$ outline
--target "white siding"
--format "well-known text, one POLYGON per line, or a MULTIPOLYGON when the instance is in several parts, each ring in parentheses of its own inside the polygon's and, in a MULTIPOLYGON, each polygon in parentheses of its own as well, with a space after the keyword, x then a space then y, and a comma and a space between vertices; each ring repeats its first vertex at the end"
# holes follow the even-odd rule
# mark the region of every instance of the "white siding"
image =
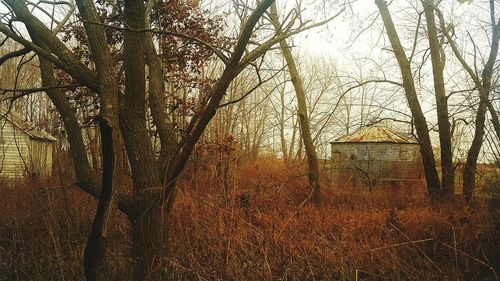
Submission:
POLYGON ((27 152, 27 157, 29 160, 30 165, 28 171, 32 174, 30 175, 35 177, 40 176, 44 177, 51 176, 52 166, 52 143, 36 140, 31 139, 28 154, 27 152))
POLYGON ((53 144, 50 142, 37 140, 30 137, 27 133, 20 129, 4 117, 0 121, 0 178, 17 179, 27 176, 39 176, 46 177, 51 175, 52 167, 52 162, 53 144))
POLYGON ((0 177, 17 178, 22 177, 25 173, 29 164, 28 153, 29 136, 23 131, 18 128, 5 118, 0 120, 0 177))

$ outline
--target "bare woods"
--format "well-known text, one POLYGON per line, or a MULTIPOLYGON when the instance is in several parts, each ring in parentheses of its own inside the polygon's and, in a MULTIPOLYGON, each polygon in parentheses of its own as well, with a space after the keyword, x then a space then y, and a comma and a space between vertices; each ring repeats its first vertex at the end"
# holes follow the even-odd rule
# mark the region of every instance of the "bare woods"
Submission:
POLYGON ((499 255, 493 250, 499 241, 498 197, 500 147, 498 51, 500 36, 498 1, 401 1, 394 3, 378 0, 366 7, 354 1, 280 1, 88 0, 46 1, 4 0, 0 5, 0 114, 0 214, 0 280, 88 280, 399 280, 418 279, 498 280, 499 255), (412 184, 406 184, 404 170, 412 170, 412 184), (477 19, 466 24, 456 18, 477 19))

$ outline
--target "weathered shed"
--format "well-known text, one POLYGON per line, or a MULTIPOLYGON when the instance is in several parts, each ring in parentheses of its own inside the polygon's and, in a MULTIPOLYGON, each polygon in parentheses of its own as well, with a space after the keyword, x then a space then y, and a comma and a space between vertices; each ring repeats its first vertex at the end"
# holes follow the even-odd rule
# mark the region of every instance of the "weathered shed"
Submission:
POLYGON ((420 151, 420 147, 416 139, 411 136, 383 126, 369 126, 361 129, 354 133, 342 136, 331 142, 332 160, 332 174, 336 182, 342 184, 349 183, 353 185, 359 185, 359 184, 372 186, 377 185, 404 186, 410 184, 420 184, 423 180, 423 170, 420 151))
POLYGON ((19 179, 23 177, 46 177, 51 175, 52 169, 52 161, 53 145, 56 139, 45 131, 38 130, 28 122, 24 121, 20 115, 14 112, 5 110, 5 108, 0 107, 0 178, 12 180, 13 179, 19 179))

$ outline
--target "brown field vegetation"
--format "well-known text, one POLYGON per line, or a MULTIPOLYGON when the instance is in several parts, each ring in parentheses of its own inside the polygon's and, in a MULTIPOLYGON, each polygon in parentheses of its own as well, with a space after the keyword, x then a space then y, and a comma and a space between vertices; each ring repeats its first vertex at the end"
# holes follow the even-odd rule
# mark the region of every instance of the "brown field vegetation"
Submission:
MULTIPOLYGON (((485 200, 467 207, 459 197, 452 203, 429 203, 424 186, 412 190, 380 188, 370 192, 359 187, 332 186, 324 179, 322 207, 317 208, 306 202, 309 194, 303 166, 296 164, 285 166, 279 160, 261 159, 250 164, 232 164, 225 177, 218 177, 203 165, 188 167, 182 178, 175 205, 169 219, 172 226, 169 231, 168 266, 165 270, 173 280, 498 280, 500 260, 498 212, 485 200)), ((54 178, 53 182, 21 183, 14 187, 2 187, 0 195, 0 280, 84 280, 82 256, 96 205, 95 200, 74 187, 62 188, 54 178)), ((108 261, 114 270, 115 280, 131 280, 130 251, 129 224, 121 213, 114 224, 108 261)))

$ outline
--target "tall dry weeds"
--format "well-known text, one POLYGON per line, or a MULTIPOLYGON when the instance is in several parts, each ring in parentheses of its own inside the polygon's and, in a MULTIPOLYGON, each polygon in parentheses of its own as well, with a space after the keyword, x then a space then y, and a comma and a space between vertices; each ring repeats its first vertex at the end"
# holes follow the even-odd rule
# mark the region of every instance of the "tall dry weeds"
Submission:
MULTIPOLYGON (((424 187, 409 189, 380 188, 371 192, 361 187, 323 187, 323 205, 319 208, 303 203, 309 194, 302 166, 298 163, 286 166, 273 159, 262 159, 250 164, 233 163, 224 182, 230 190, 226 190, 208 169, 187 170, 183 177, 177 199, 169 220, 169 267, 165 269, 173 280, 497 280, 500 258, 497 245, 500 241, 489 208, 480 201, 472 208, 465 206, 459 199, 452 203, 432 205, 426 198, 424 187)), ((0 187, 0 280, 83 280, 82 261, 83 250, 96 204, 92 198, 73 187, 63 189, 55 183, 35 183, 25 182, 12 188, 0 187)), ((112 251, 107 258, 114 269, 115 280, 129 280, 129 225, 125 218, 120 215, 112 233, 112 251)))

